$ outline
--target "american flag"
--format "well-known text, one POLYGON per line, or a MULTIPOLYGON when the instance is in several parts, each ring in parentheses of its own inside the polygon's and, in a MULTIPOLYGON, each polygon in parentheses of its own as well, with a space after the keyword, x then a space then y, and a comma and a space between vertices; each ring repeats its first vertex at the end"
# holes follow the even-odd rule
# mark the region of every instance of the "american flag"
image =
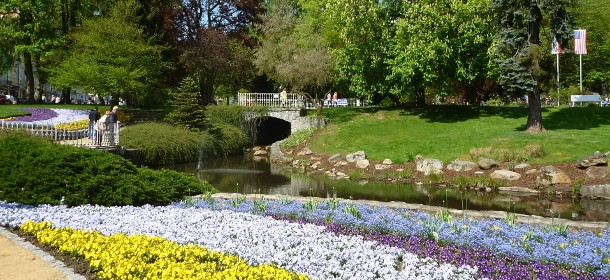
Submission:
POLYGON ((575 54, 587 54, 586 43, 586 30, 574 30, 574 41, 575 45, 574 50, 575 54))

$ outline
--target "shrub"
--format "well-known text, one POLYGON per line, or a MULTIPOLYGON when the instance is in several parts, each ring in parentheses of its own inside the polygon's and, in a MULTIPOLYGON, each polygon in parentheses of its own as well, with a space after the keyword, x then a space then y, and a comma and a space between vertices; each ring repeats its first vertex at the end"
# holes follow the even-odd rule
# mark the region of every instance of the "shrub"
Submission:
POLYGON ((213 145, 206 145, 204 149, 202 149, 202 156, 209 156, 222 157, 240 153, 249 143, 248 139, 244 131, 239 128, 227 123, 215 123, 214 126, 207 131, 203 133, 207 143, 211 143, 213 145))
POLYGON ((206 116, 209 126, 208 130, 213 134, 217 134, 212 130, 229 125, 238 128, 243 131, 247 138, 246 142, 254 142, 256 138, 257 126, 263 121, 267 114, 268 109, 264 107, 260 107, 226 106, 206 106, 206 116), (246 121, 245 115, 261 116, 246 121))
POLYGON ((171 171, 154 171, 144 168, 138 168, 128 161, 119 156, 107 152, 53 144, 47 140, 20 133, 0 133, 0 165, 4 166, 3 177, 0 181, 0 200, 31 205, 64 203, 70 206, 85 204, 114 205, 140 205, 144 204, 163 205, 179 200, 190 194, 198 194, 213 190, 209 184, 198 180, 192 176, 171 171))
POLYGON ((121 132, 121 144, 126 147, 136 149, 142 156, 145 164, 149 166, 154 166, 169 165, 177 163, 194 162, 198 160, 200 155, 200 151, 204 145, 205 138, 201 133, 190 131, 185 128, 159 123, 144 123, 126 127, 121 132))

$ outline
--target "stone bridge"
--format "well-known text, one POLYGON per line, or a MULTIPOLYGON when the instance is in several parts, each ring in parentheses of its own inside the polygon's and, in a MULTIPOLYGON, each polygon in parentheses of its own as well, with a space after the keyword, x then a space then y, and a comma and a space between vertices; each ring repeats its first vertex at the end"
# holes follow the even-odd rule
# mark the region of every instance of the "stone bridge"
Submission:
POLYGON ((326 124, 327 119, 306 117, 306 109, 294 108, 269 108, 266 113, 249 112, 244 116, 247 122, 258 121, 259 122, 256 128, 256 137, 255 144, 265 145, 269 145, 275 142, 286 138, 293 133, 303 130, 322 127, 326 124))

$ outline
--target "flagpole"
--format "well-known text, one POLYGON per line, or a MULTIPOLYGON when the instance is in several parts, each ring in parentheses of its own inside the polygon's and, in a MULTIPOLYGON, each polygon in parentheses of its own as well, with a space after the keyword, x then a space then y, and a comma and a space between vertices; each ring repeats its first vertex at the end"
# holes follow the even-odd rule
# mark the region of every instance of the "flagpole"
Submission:
POLYGON ((580 92, 582 95, 583 90, 582 85, 582 54, 579 55, 580 59, 580 92))

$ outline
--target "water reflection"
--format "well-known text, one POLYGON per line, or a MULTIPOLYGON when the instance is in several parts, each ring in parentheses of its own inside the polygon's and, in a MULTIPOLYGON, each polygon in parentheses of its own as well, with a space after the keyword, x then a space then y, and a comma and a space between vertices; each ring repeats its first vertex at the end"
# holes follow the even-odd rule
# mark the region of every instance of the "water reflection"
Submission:
POLYGON ((550 217, 558 217, 566 219, 593 221, 610 221, 610 201, 547 197, 540 195, 505 193, 489 193, 469 191, 462 191, 434 186, 425 186, 383 183, 379 182, 356 182, 348 180, 331 180, 327 178, 317 178, 298 173, 285 172, 285 167, 271 164, 265 161, 252 161, 240 156, 225 159, 211 160, 198 163, 176 165, 164 167, 171 169, 196 175, 199 179, 208 181, 221 192, 232 193, 261 194, 270 194, 294 196, 336 197, 350 199, 361 199, 383 201, 400 201, 410 203, 469 210, 490 210, 509 211, 517 213, 550 217))

